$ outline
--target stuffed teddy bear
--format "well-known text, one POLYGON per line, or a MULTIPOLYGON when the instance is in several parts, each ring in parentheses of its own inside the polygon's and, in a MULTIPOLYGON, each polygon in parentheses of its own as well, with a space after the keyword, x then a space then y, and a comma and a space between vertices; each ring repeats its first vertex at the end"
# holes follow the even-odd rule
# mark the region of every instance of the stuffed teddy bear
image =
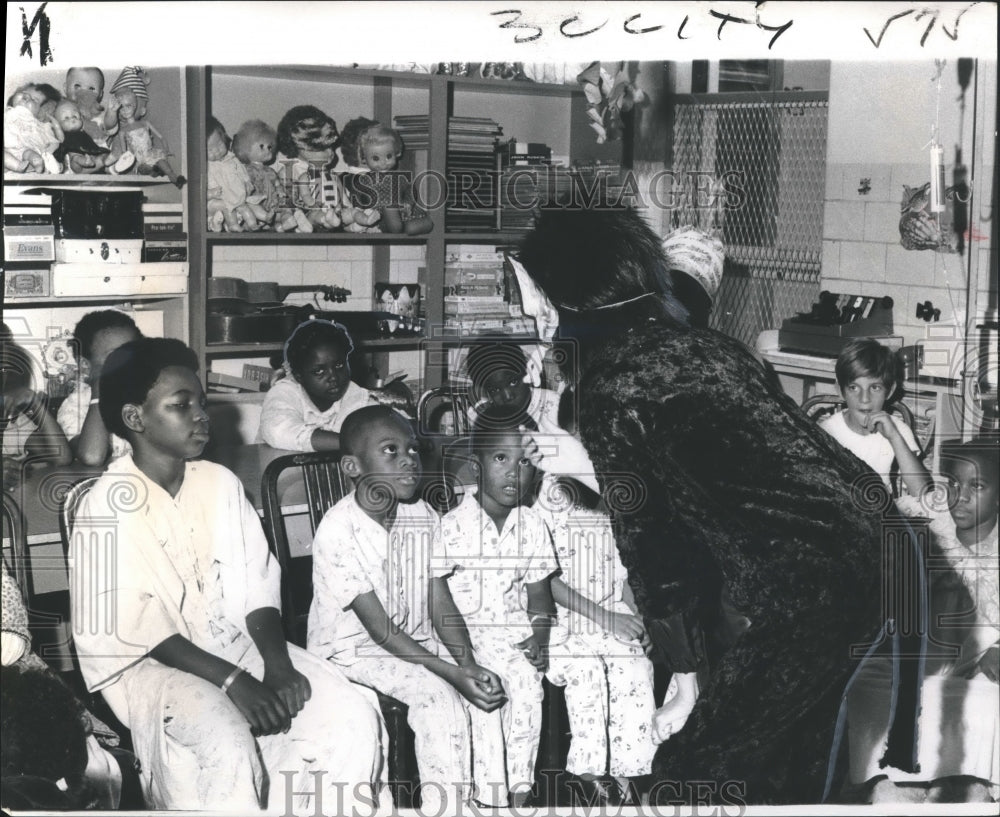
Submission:
POLYGON ((267 215, 264 223, 279 232, 290 231, 313 232, 313 227, 302 210, 291 206, 290 200, 276 170, 271 166, 274 159, 277 134, 275 130, 261 120, 250 120, 242 124, 232 140, 232 151, 245 167, 253 189, 253 197, 260 197, 260 206, 267 215))
POLYGON ((346 196, 340 178, 331 172, 336 159, 335 154, 339 135, 334 120, 315 106, 302 105, 291 108, 282 118, 277 128, 279 177, 292 191, 294 207, 303 209, 309 222, 319 231, 330 231, 341 227, 346 196))
POLYGON ((222 124, 216 119, 210 116, 207 123, 207 141, 208 229, 213 232, 227 231, 231 232, 258 231, 268 220, 268 213, 259 203, 259 199, 249 200, 253 187, 245 166, 230 149, 230 140, 222 124))

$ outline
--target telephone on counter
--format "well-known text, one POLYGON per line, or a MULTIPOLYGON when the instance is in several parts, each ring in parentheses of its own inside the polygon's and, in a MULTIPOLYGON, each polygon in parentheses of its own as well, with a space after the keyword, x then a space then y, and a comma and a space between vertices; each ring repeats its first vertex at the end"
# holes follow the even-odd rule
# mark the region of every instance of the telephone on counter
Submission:
POLYGON ((782 350, 816 355, 836 357, 847 342, 857 337, 893 338, 893 299, 888 296, 868 296, 832 293, 824 290, 808 313, 800 313, 783 321, 779 334, 779 346, 782 350))

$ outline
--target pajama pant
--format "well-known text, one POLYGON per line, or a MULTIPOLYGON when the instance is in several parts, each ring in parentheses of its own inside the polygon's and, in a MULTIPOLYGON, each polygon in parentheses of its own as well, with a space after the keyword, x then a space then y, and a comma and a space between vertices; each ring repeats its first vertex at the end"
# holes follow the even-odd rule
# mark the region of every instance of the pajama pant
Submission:
POLYGON ((406 704, 408 708, 408 722, 414 734, 415 750, 421 786, 422 810, 432 814, 453 812, 459 803, 468 802, 470 796, 487 805, 507 806, 505 769, 503 762, 503 734, 499 710, 488 714, 470 704, 447 682, 421 666, 408 663, 394 655, 368 655, 341 669, 351 680, 369 686, 406 704), (475 783, 475 791, 468 791, 470 781, 475 783))
MULTIPOLYGON (((290 644, 288 650, 294 666, 308 678, 313 693, 286 733, 253 738, 247 721, 222 689, 194 675, 145 658, 112 687, 124 686, 108 697, 117 716, 129 726, 142 769, 142 782, 147 804, 155 810, 224 810, 248 815, 265 807, 272 814, 344 814, 356 807, 360 814, 389 813, 392 804, 387 792, 378 797, 387 779, 382 746, 384 727, 374 694, 352 683, 326 662, 290 644)), ((263 675, 263 661, 252 646, 237 664, 259 680, 263 675)))
MULTIPOLYGON (((470 626, 470 635, 479 663, 501 676, 509 700, 501 710, 506 746, 508 784, 512 790, 532 783, 540 739, 543 694, 542 677, 514 645, 530 635, 530 629, 521 627, 470 626)), ((601 660, 585 654, 586 650, 555 628, 552 633, 548 677, 551 682, 565 687, 572 737, 566 769, 575 774, 604 774, 607 768, 607 729, 608 719, 606 678, 601 660)))
MULTIPOLYGON (((566 617, 570 631, 584 646, 586 656, 598 656, 605 664, 609 697, 609 711, 608 726, 610 762, 609 773, 616 777, 632 777, 649 774, 653 757, 657 748, 652 736, 652 719, 656 709, 654 693, 654 670, 641 645, 635 642, 624 642, 586 618, 560 610, 560 614, 566 617)), ((632 612, 621 602, 613 608, 619 612, 632 612)))

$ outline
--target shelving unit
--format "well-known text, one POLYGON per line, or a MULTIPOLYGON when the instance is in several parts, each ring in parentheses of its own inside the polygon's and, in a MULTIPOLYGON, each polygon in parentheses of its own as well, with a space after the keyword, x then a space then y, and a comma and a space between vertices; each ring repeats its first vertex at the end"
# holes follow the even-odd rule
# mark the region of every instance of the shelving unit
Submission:
MULTIPOLYGON (((357 345, 372 357, 381 374, 387 374, 389 352, 420 351, 420 382, 424 388, 442 384, 447 375, 446 347, 469 339, 441 333, 444 322, 444 263, 449 244, 517 245, 522 234, 497 231, 459 232, 445 230, 445 201, 427 208, 435 228, 422 237, 334 232, 294 233, 212 233, 207 231, 205 134, 208 115, 215 115, 232 134, 246 119, 261 118, 274 128, 285 111, 296 104, 314 104, 342 125, 355 116, 367 116, 391 126, 394 114, 428 114, 428 148, 408 151, 404 161, 411 170, 446 173, 449 116, 493 116, 504 128, 504 138, 551 142, 557 154, 569 156, 574 146, 594 140, 586 122, 584 97, 578 87, 330 66, 279 66, 211 66, 186 68, 189 173, 191 342, 201 359, 203 373, 210 370, 214 361, 244 357, 261 358, 281 349, 281 344, 209 344, 206 339, 207 281, 222 264, 230 275, 237 257, 258 259, 271 248, 263 278, 255 277, 250 260, 245 280, 270 280, 290 255, 294 264, 309 247, 325 246, 331 259, 343 248, 369 248, 370 260, 367 292, 353 291, 350 309, 371 309, 371 283, 392 279, 393 255, 399 248, 417 246, 423 250, 419 263, 426 271, 420 279, 427 330, 425 337, 361 339, 357 345)), ((318 279, 305 272, 300 283, 347 285, 344 280, 318 279)))

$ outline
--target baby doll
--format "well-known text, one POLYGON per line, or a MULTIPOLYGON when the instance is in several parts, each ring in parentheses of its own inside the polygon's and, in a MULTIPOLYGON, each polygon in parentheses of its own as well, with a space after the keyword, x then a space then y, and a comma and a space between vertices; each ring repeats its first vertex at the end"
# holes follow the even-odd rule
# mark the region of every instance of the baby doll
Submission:
POLYGON ((51 114, 44 122, 39 117, 39 112, 46 99, 45 94, 34 85, 30 84, 20 87, 9 99, 4 118, 4 169, 19 173, 30 172, 58 174, 63 168, 52 153, 59 147, 63 134, 58 122, 51 114))
POLYGON ((400 173, 393 173, 403 149, 403 144, 399 132, 379 124, 364 131, 359 142, 360 156, 372 173, 358 178, 359 194, 355 199, 358 205, 371 203, 381 214, 381 228, 383 232, 416 235, 424 234, 433 229, 433 223, 428 215, 416 203, 408 180, 400 173))
POLYGON ((92 137, 84 130, 83 118, 76 103, 66 99, 58 103, 55 109, 55 117, 63 131, 64 135, 61 145, 53 154, 57 160, 64 164, 66 172, 87 174, 102 173, 107 166, 114 163, 109 149, 96 144, 92 137))
POLYGON ((185 177, 177 174, 168 160, 163 138, 151 124, 137 116, 137 98, 133 90, 125 89, 113 95, 109 105, 109 111, 116 111, 118 119, 118 132, 112 141, 111 147, 116 160, 124 153, 130 152, 135 156, 136 162, 134 172, 146 175, 166 175, 176 187, 182 188, 186 182, 185 177))
POLYGON ((77 104, 83 118, 83 128, 99 146, 107 146, 111 136, 118 132, 117 112, 108 115, 102 102, 104 91, 105 79, 102 71, 96 67, 72 67, 67 70, 64 89, 65 97, 77 104))
POLYGON ((375 207, 363 208, 354 206, 358 187, 357 183, 360 175, 369 173, 369 169, 361 159, 359 152, 359 140, 364 131, 380 124, 375 120, 362 117, 356 117, 347 123, 341 133, 340 145, 337 150, 340 160, 337 169, 344 187, 347 198, 351 205, 345 212, 344 229, 351 232, 378 232, 377 223, 382 214, 375 207))
POLYGON ((275 157, 276 131, 261 120, 250 120, 243 123, 232 140, 232 151, 243 164, 249 177, 254 195, 247 199, 259 198, 259 203, 266 216, 262 221, 279 232, 298 230, 302 232, 312 232, 312 226, 301 209, 292 207, 277 172, 271 165, 275 157))
POLYGON ((331 173, 330 169, 335 161, 335 149, 339 140, 335 121, 314 105, 295 106, 283 116, 277 128, 279 155, 279 175, 287 187, 291 189, 293 206, 303 208, 309 221, 317 230, 328 231, 340 227, 345 197, 343 186, 338 176, 331 173))
POLYGON ((244 165, 229 148, 230 140, 224 128, 216 118, 209 117, 207 127, 208 189, 208 204, 209 230, 215 232, 224 230, 232 232, 256 231, 269 220, 267 211, 258 203, 252 203, 247 199, 253 190, 251 180, 244 165))

